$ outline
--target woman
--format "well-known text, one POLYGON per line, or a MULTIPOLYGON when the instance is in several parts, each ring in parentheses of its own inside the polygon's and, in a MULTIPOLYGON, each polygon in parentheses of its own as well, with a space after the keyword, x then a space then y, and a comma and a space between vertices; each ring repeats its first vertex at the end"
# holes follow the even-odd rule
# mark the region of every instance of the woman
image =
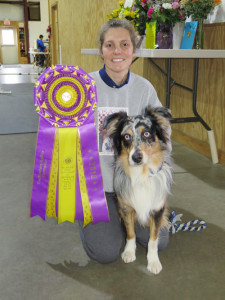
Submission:
MULTIPOLYGON (((98 125, 99 135, 99 141, 100 161, 104 188, 107 201, 110 218, 110 223, 101 222, 95 225, 90 224, 83 228, 83 222, 79 222, 81 239, 85 250, 88 255, 95 260, 101 263, 108 263, 116 260, 120 252, 125 236, 125 231, 121 224, 117 210, 117 201, 113 186, 113 163, 114 159, 112 151, 110 151, 110 147, 108 139, 104 139, 105 134, 100 131, 102 119, 107 115, 114 112, 124 110, 130 115, 141 114, 147 105, 155 106, 162 106, 158 98, 155 90, 149 81, 129 71, 136 49, 136 36, 133 28, 129 22, 125 20, 110 20, 100 29, 100 54, 104 62, 104 67, 100 70, 90 74, 95 81, 97 89, 98 101, 98 110, 95 116, 95 120, 98 125)), ((137 242, 147 248, 149 237, 149 228, 144 228, 138 225, 135 228, 137 242)), ((164 249, 168 243, 169 235, 168 230, 166 228, 160 232, 158 250, 164 249)))

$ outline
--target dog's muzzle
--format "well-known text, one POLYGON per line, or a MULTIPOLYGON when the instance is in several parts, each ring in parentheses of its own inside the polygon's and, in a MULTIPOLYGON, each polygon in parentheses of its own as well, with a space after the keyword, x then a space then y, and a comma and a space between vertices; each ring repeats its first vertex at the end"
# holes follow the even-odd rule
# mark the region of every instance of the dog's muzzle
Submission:
POLYGON ((132 159, 135 164, 140 164, 142 162, 143 158, 143 154, 141 152, 137 151, 133 153, 132 158, 132 159))

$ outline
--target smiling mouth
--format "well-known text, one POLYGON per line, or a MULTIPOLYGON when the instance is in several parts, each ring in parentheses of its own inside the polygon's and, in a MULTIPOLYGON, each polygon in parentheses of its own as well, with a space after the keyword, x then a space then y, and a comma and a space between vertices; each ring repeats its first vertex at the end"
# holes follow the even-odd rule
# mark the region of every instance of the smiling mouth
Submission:
POLYGON ((124 59, 112 59, 113 62, 120 62, 124 61, 124 59))

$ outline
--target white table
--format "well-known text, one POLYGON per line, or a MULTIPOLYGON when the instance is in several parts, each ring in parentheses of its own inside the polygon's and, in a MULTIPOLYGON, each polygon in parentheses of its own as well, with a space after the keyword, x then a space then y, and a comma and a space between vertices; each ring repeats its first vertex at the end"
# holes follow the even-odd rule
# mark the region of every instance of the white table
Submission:
MULTIPOLYGON (((211 153, 213 163, 218 163, 218 157, 214 134, 213 130, 201 117, 198 113, 196 105, 197 101, 197 95, 198 73, 199 59, 214 58, 218 58, 225 59, 225 50, 188 50, 158 49, 147 49, 143 48, 137 50, 135 54, 135 58, 133 62, 140 57, 144 58, 148 58, 154 66, 158 68, 167 78, 166 104, 166 107, 170 108, 170 97, 171 83, 189 91, 192 92, 193 97, 192 100, 192 106, 195 117, 174 118, 171 123, 177 123, 200 122, 208 132, 208 135, 211 153), (193 89, 180 84, 175 81, 171 76, 171 58, 193 58, 195 61, 194 68, 193 89), (167 58, 167 70, 165 71, 154 62, 154 58, 167 58)), ((81 54, 92 55, 99 55, 99 49, 81 49, 81 54)))
MULTIPOLYGON (((136 57, 153 58, 225 58, 225 50, 183 50, 163 49, 147 49, 143 48, 137 50, 135 55, 136 57)), ((99 49, 81 49, 81 54, 94 55, 99 55, 99 49)))
POLYGON ((47 52, 41 52, 29 51, 28 53, 33 55, 37 55, 44 54, 44 55, 49 54, 48 50, 47 52))

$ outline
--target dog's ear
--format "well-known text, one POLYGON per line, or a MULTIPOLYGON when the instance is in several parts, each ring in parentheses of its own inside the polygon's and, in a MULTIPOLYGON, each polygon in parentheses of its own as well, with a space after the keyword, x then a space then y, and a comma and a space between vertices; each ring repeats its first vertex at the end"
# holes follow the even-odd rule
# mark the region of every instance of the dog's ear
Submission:
POLYGON ((127 113, 122 111, 120 112, 111 114, 107 116, 103 119, 102 128, 107 130, 107 134, 109 137, 113 135, 121 126, 125 121, 127 118, 127 113))
POLYGON ((173 120, 172 119, 172 117, 170 109, 169 109, 165 107, 157 107, 153 108, 150 106, 149 106, 145 108, 145 116, 151 116, 156 114, 165 118, 169 121, 173 120))
POLYGON ((120 112, 112 114, 104 118, 102 126, 104 131, 105 128, 107 132, 107 136, 111 138, 113 142, 113 147, 116 153, 120 153, 122 148, 121 147, 121 138, 122 140, 121 134, 124 124, 126 121, 128 117, 126 112, 120 112))
POLYGON ((171 132, 170 122, 172 119, 171 111, 167 108, 161 107, 157 107, 153 108, 149 106, 145 108, 145 117, 151 118, 150 119, 151 121, 154 126, 153 127, 155 130, 157 137, 165 144, 169 144, 171 132))

